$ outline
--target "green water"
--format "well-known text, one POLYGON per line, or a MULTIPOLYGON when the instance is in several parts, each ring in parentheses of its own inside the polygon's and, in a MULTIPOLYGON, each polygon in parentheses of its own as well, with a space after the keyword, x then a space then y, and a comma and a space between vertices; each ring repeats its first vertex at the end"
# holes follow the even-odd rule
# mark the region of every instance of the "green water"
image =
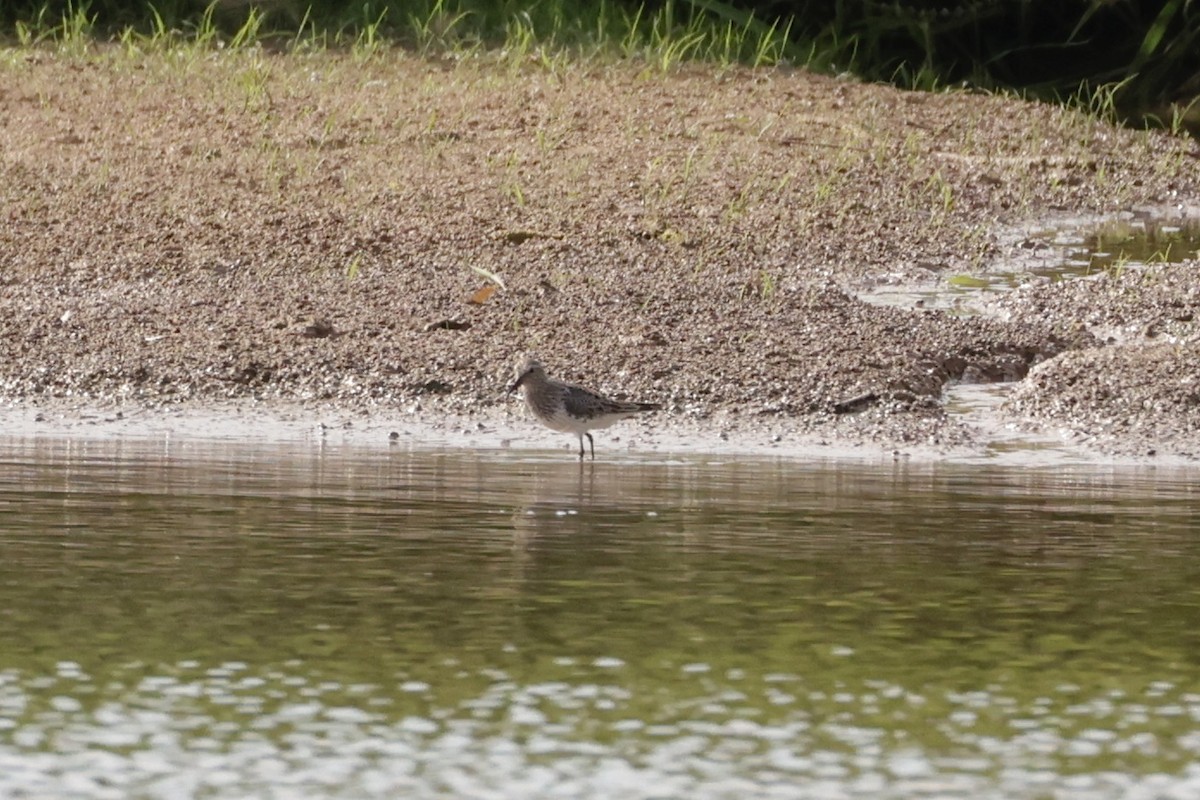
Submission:
POLYGON ((1104 272, 1115 277, 1130 269, 1144 269, 1151 265, 1177 264, 1200 255, 1200 219, 1190 217, 1167 219, 1144 215, 1140 217, 1110 219, 1099 225, 1086 228, 1075 225, 1039 230, 1030 234, 1022 246, 1032 252, 1019 264, 1010 263, 995 271, 982 274, 965 273, 947 276, 945 285, 932 290, 883 286, 863 295, 863 299, 886 304, 910 305, 918 302, 926 308, 944 308, 955 314, 978 314, 980 310, 968 301, 973 298, 1013 289, 1037 278, 1054 282, 1095 275, 1104 272))
POLYGON ((1179 263, 1200 256, 1200 219, 1192 218, 1169 219, 1139 218, 1110 220, 1090 231, 1048 231, 1042 233, 1051 243, 1051 251, 1057 253, 1059 260, 1032 273, 1059 280, 1106 271, 1115 275, 1126 269, 1142 267, 1149 264, 1179 263))
POLYGON ((1100 469, 1009 470, 942 465, 832 465, 692 457, 677 461, 618 456, 581 466, 564 453, 426 452, 380 448, 0 439, 0 798, 1147 798, 1200 796, 1200 503, 1194 473, 1100 469))

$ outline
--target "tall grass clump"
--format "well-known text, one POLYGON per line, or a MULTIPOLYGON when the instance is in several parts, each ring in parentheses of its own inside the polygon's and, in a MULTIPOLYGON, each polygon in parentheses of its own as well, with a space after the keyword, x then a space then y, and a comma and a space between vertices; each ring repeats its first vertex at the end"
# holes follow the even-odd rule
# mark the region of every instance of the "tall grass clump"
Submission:
POLYGON ((23 46, 77 43, 93 38, 163 44, 245 45, 249 39, 293 48, 319 46, 351 47, 359 54, 369 54, 387 46, 403 46, 424 55, 460 55, 484 48, 542 60, 607 56, 643 59, 663 70, 689 60, 762 66, 776 64, 798 52, 789 42, 789 25, 784 21, 770 21, 712 0, 666 0, 658 3, 570 0, 366 0, 362 3, 339 0, 80 0, 13 0, 0 8, 0 34, 23 46))

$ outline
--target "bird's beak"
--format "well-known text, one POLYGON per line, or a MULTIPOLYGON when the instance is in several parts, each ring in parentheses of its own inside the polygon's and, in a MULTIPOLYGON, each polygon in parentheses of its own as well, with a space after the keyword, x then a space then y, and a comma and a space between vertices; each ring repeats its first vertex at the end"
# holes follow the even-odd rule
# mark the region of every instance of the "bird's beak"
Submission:
POLYGON ((507 389, 510 394, 518 389, 526 378, 530 372, 525 372, 507 389))

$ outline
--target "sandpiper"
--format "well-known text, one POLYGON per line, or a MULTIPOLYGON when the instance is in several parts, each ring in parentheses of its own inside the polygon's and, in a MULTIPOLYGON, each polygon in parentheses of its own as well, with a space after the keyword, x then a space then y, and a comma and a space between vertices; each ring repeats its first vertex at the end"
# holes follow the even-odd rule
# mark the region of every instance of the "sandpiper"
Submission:
POLYGON ((590 431, 607 427, 621 420, 642 412, 654 411, 661 408, 660 404, 616 401, 583 387, 554 380, 548 377, 542 364, 530 356, 517 367, 516 379, 508 391, 522 389, 527 406, 540 421, 552 430, 577 434, 580 446, 580 459, 584 458, 583 436, 587 437, 594 461, 594 441, 590 431))

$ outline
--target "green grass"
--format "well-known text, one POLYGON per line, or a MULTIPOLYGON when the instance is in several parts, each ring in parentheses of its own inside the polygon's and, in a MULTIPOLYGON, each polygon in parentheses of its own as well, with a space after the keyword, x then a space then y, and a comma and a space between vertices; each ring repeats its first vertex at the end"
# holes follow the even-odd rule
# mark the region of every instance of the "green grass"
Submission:
POLYGON ((554 71, 569 60, 604 58, 640 59, 656 71, 665 72, 692 61, 730 65, 771 66, 798 52, 789 42, 789 25, 764 22, 746 12, 718 14, 718 3, 668 1, 654 9, 615 2, 586 3, 575 0, 548 0, 538 3, 425 0, 354 5, 349 13, 336 4, 322 10, 283 2, 239 7, 213 2, 198 13, 188 13, 185 3, 148 4, 142 18, 113 25, 114 13, 103 14, 109 23, 99 25, 101 14, 89 0, 70 0, 62 9, 49 1, 15 20, 10 36, 20 48, 42 47, 80 56, 104 42, 119 42, 127 52, 238 49, 259 45, 290 50, 350 49, 358 58, 369 58, 389 48, 402 47, 428 57, 466 57, 484 50, 500 54, 515 65, 537 65, 554 71))
POLYGON ((1193 76, 1200 72, 1200 10, 1189 0, 1166 0, 1155 10, 1123 3, 1041 4, 1020 12, 1024 4, 966 2, 934 7, 841 0, 808 6, 799 18, 763 16, 720 0, 664 0, 647 4, 630 0, 288 0, 168 0, 11 0, 0 7, 0 36, 24 48, 43 47, 74 55, 86 54, 102 43, 119 42, 127 53, 169 50, 198 52, 259 46, 290 51, 345 49, 364 61, 397 47, 428 57, 461 59, 485 52, 502 57, 515 68, 535 67, 558 73, 575 63, 604 59, 638 60, 651 72, 665 73, 689 62, 760 67, 788 64, 833 74, 844 72, 913 89, 934 90, 952 86, 989 90, 1016 90, 1035 98, 1051 99, 1110 121, 1134 121, 1179 132, 1200 131, 1200 91, 1193 76))

